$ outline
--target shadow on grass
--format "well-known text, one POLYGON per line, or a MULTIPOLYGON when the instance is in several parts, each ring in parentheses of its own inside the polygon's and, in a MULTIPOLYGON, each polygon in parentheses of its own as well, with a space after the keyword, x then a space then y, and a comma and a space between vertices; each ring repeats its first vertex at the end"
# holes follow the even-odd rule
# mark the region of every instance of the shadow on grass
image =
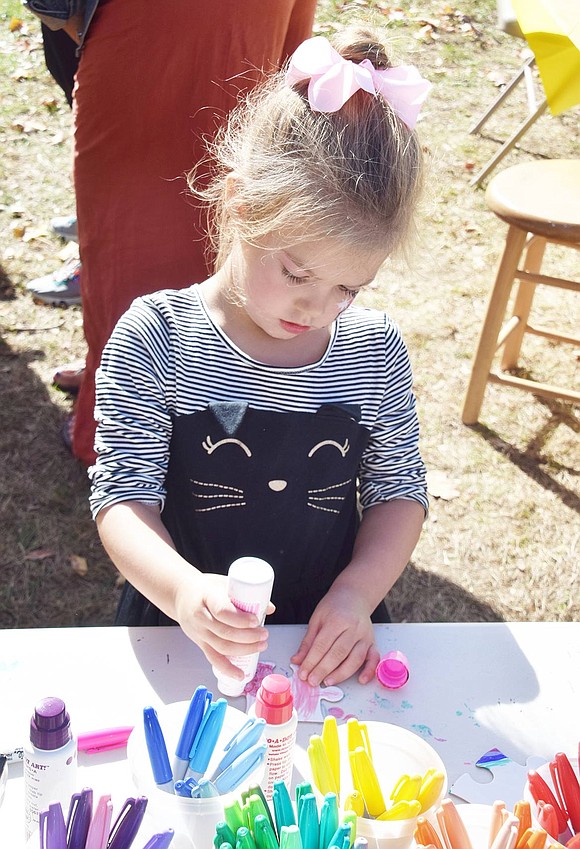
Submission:
POLYGON ((456 584, 432 572, 420 569, 410 563, 392 589, 387 598, 387 605, 393 622, 499 622, 504 621, 503 616, 490 605, 482 601, 456 584))
MULTIPOLYGON (((571 406, 538 398, 537 400, 546 404, 552 413, 548 422, 536 436, 525 451, 520 450, 505 440, 494 430, 480 423, 469 427, 478 434, 496 451, 506 457, 523 472, 545 489, 556 495, 565 505, 580 514, 580 497, 574 492, 554 479, 543 467, 542 459, 538 457, 538 453, 548 437, 559 425, 564 424, 577 432, 580 428, 578 421, 571 412, 571 406)), ((579 474, 578 470, 571 468, 566 468, 567 473, 575 475, 579 474)))
POLYGON ((0 339, 0 463, 3 471, 0 477, 0 624, 3 628, 112 624, 118 593, 116 586, 117 573, 104 553, 88 508, 88 482, 85 470, 67 453, 59 434, 64 412, 30 365, 45 357, 39 345, 20 351, 7 341, 15 331, 4 330, 4 338, 0 339), (81 573, 86 562, 86 574, 81 573))

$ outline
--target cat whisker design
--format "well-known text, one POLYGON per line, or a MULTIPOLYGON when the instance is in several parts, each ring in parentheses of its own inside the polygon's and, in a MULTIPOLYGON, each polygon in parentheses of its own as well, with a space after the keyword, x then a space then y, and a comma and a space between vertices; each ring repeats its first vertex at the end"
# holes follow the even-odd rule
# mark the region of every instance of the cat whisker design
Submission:
POLYGON ((350 478, 344 481, 323 488, 308 490, 308 497, 307 506, 313 509, 338 514, 342 511, 335 507, 331 506, 329 502, 343 502, 348 493, 348 488, 352 482, 353 478, 350 478), (341 488, 345 488, 344 494, 330 494, 331 492, 341 488), (323 505, 328 504, 328 506, 323 505))
POLYGON ((215 503, 211 505, 195 507, 195 512, 205 512, 236 507, 243 507, 247 506, 244 495, 243 489, 214 482, 207 482, 190 479, 192 486, 192 496, 195 501, 219 501, 222 503, 215 503), (217 492, 196 492, 194 487, 202 487, 211 490, 217 490, 217 492))

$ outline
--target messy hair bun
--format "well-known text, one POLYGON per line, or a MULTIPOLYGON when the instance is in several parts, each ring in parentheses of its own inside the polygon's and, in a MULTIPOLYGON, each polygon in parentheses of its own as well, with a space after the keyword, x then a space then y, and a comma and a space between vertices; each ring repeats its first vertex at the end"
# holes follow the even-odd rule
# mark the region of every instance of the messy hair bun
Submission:
MULTIPOLYGON (((308 81, 289 87, 282 71, 254 90, 233 113, 211 147, 215 170, 208 187, 196 193, 210 204, 210 233, 217 256, 216 269, 222 266, 236 238, 255 244, 275 231, 290 245, 301 239, 333 238, 350 247, 391 252, 403 242, 409 230, 421 184, 422 158, 419 140, 382 97, 359 90, 335 113, 312 112, 307 99, 308 81), (227 177, 235 174, 234 198, 226 189, 227 177)), ((356 63, 368 58, 376 69, 392 67, 385 46, 373 29, 352 27, 330 39, 336 51, 356 63)))

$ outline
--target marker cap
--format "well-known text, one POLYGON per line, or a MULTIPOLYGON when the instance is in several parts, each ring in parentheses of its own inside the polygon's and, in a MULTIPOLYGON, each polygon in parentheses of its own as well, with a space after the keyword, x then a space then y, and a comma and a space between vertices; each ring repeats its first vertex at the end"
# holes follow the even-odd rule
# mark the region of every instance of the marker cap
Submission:
POLYGON ((264 718, 268 724, 278 725, 287 722, 292 718, 293 710, 293 697, 290 680, 281 674, 271 674, 264 677, 257 693, 254 709, 256 716, 264 718))
POLYGON ((71 740, 72 735, 69 716, 64 703, 59 697, 46 697, 36 704, 30 724, 30 738, 32 745, 41 750, 55 750, 63 747, 71 740))
POLYGON ((401 651, 391 651, 384 655, 379 662, 376 669, 376 678, 382 685, 390 689, 397 689, 403 686, 409 678, 409 668, 406 656, 401 651))

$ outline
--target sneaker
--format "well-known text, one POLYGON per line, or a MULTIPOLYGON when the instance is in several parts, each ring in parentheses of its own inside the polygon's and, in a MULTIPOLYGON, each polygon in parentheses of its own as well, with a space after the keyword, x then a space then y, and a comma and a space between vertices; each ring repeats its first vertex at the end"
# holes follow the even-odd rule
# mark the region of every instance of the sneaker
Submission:
POLYGON ((65 308, 72 304, 81 304, 80 279, 80 273, 81 265, 80 261, 75 259, 65 264, 59 269, 51 274, 31 281, 26 285, 26 289, 30 292, 35 302, 65 308))
POLYGON ((62 216, 51 219, 50 225, 52 229, 58 236, 67 241, 73 241, 78 243, 78 235, 77 218, 75 214, 70 216, 62 216))

